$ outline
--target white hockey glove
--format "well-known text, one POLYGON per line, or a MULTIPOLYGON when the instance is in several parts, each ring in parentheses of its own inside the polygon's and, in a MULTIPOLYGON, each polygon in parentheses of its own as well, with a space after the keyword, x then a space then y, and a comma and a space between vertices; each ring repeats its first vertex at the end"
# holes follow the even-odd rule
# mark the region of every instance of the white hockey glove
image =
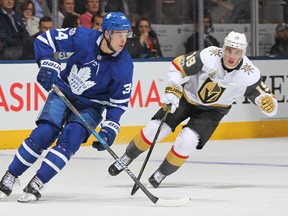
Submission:
POLYGON ((166 111, 169 104, 171 104, 171 113, 174 113, 177 108, 178 108, 180 99, 181 98, 183 93, 182 94, 182 89, 176 88, 178 87, 171 86, 167 86, 165 89, 165 93, 162 95, 161 100, 160 100, 163 105, 162 104, 162 108, 166 111))
POLYGON ((272 117, 277 114, 278 104, 277 100, 274 98, 272 94, 264 93, 255 98, 255 102, 260 108, 263 113, 269 117, 272 117))

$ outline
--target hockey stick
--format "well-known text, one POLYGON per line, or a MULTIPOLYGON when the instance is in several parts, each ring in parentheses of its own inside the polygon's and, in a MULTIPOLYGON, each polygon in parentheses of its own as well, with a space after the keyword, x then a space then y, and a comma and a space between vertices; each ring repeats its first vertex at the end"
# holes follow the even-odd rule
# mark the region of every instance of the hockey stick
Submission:
POLYGON ((54 84, 53 83, 52 89, 63 101, 69 108, 83 123, 89 132, 91 132, 109 153, 122 167, 126 172, 132 179, 141 189, 152 202, 161 206, 169 206, 173 207, 186 205, 191 201, 190 197, 185 197, 177 199, 169 200, 161 199, 155 196, 147 190, 147 189, 136 177, 130 170, 120 159, 117 155, 110 147, 94 129, 83 117, 79 112, 73 105, 66 97, 60 89, 54 84))
MULTIPOLYGON (((147 154, 140 171, 138 175, 138 179, 139 181, 143 173, 147 163, 151 155, 153 149, 156 143, 158 138, 163 125, 171 108, 171 107, 170 103, 167 107, 167 110, 166 110, 164 115, 161 121, 156 133, 150 148, 147 154)), ((132 196, 138 191, 139 187, 136 183, 135 183, 132 189, 131 194, 132 196)))

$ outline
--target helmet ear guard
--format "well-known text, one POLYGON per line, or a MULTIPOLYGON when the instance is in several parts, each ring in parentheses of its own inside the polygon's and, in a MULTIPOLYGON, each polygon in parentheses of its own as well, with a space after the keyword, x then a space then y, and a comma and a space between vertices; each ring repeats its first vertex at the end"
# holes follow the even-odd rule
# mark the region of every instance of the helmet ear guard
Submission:
POLYGON ((242 59, 245 55, 247 46, 248 45, 247 40, 245 34, 232 31, 226 36, 226 38, 224 40, 224 44, 223 46, 224 52, 227 46, 229 47, 236 48, 242 50, 242 59))

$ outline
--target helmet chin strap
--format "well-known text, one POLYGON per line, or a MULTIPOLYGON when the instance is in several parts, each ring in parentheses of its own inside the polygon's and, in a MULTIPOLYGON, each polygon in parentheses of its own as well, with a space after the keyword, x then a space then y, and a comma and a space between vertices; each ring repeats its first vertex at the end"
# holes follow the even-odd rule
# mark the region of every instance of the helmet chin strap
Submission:
POLYGON ((111 38, 109 34, 109 39, 108 41, 104 35, 104 38, 107 43, 108 48, 112 51, 115 52, 117 51, 115 50, 114 49, 111 45, 110 40, 111 42, 111 38))

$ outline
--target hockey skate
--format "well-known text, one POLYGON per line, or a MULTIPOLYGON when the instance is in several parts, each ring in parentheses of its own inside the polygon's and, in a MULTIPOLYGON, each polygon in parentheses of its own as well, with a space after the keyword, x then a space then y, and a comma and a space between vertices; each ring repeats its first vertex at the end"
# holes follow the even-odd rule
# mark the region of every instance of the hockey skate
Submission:
POLYGON ((0 200, 4 198, 5 196, 9 196, 11 194, 12 190, 12 189, 15 184, 20 185, 19 179, 13 176, 10 172, 6 171, 6 172, 2 179, 0 183, 0 200))
MULTIPOLYGON (((115 162, 109 167, 108 171, 111 176, 115 176, 119 174, 119 173, 123 171, 123 168, 117 161, 115 162)), ((133 160, 130 158, 125 154, 120 158, 120 159, 124 165, 128 166, 133 160)))
POLYGON ((158 188, 161 183, 165 178, 166 176, 163 174, 158 170, 156 170, 148 180, 150 183, 154 188, 158 188))
POLYGON ((18 202, 25 203, 32 201, 35 201, 40 199, 41 197, 40 191, 45 187, 44 183, 35 175, 25 188, 23 189, 24 193, 18 200, 18 202))

